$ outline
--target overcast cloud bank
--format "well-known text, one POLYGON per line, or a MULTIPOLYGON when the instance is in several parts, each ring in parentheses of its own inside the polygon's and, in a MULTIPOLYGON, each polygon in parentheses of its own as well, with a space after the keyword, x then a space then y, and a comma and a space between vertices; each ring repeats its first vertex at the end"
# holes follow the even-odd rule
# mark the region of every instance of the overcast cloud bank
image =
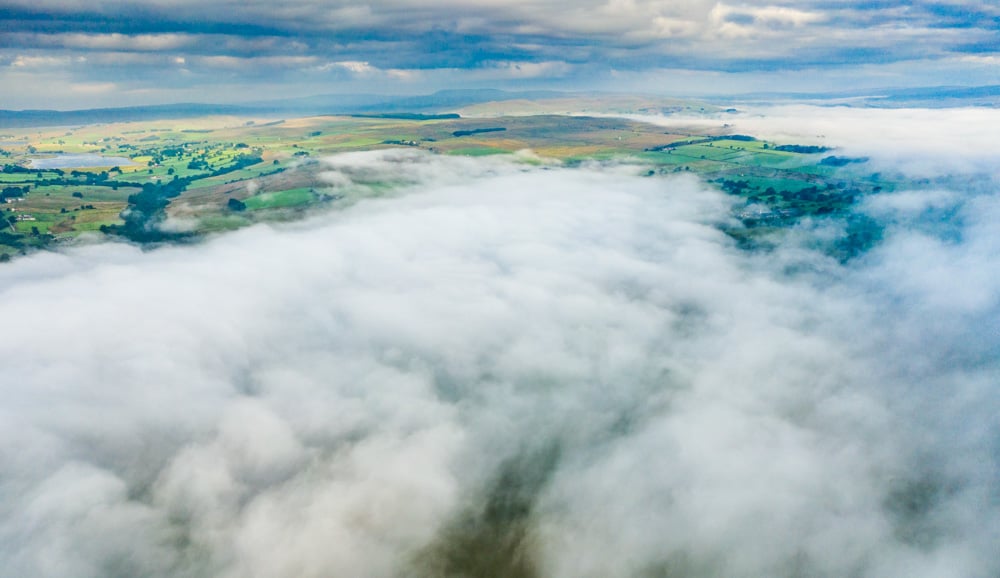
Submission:
POLYGON ((0 79, 5 85, 0 108, 80 108, 195 101, 226 102, 340 92, 419 93, 455 87, 606 89, 689 95, 770 91, 814 92, 850 88, 997 84, 999 67, 1000 8, 984 0, 912 0, 904 5, 866 0, 571 0, 421 0, 255 0, 196 2, 189 0, 130 0, 75 2, 60 0, 6 0, 0 19, 0 79))
POLYGON ((391 150, 330 159, 332 186, 392 173, 410 182, 410 192, 288 228, 255 227, 198 245, 144 252, 114 243, 25 258, 0 268, 0 313, 5 360, 0 396, 0 576, 462 576, 482 572, 512 576, 898 576, 938 578, 996 575, 1000 525, 996 382, 1000 365, 1000 202, 994 193, 913 192, 869 198, 859 209, 887 224, 885 243, 846 266, 793 242, 766 255, 741 252, 716 226, 730 221, 730 199, 692 178, 638 178, 627 167, 535 168, 494 159, 454 159, 391 150))

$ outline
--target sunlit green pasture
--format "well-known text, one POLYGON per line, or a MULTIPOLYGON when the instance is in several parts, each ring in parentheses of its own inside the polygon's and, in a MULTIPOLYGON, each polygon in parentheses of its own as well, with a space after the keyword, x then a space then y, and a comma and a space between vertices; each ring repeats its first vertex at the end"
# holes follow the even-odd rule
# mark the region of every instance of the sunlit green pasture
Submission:
POLYGON ((308 188, 299 188, 284 191, 263 193, 256 195, 245 200, 247 209, 252 210, 293 207, 305 205, 314 201, 317 197, 313 190, 308 188))

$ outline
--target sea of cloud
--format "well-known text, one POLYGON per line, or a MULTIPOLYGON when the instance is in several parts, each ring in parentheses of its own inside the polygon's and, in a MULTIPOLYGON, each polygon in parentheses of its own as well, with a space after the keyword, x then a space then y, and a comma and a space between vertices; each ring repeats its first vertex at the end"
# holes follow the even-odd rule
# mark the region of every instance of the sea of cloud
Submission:
MULTIPOLYGON (((804 104, 740 106, 736 113, 717 114, 711 123, 717 126, 725 124, 731 131, 785 143, 828 146, 837 150, 831 154, 869 158, 872 162, 871 169, 903 173, 911 177, 926 177, 987 172, 997 176, 997 152, 991 128, 1000 125, 1000 108, 966 107, 932 109, 910 108, 886 109, 841 106, 823 106, 804 104)), ((632 115, 631 118, 666 126, 687 126, 706 123, 706 116, 666 116, 632 115)))
POLYGON ((856 209, 886 225, 882 244, 845 264, 800 240, 820 229, 806 228, 765 254, 743 251, 719 227, 734 227, 731 199, 691 177, 643 178, 634 167, 592 166, 570 169, 499 159, 460 159, 400 150, 343 155, 327 160, 331 188, 393 182, 405 192, 289 226, 257 226, 198 244, 146 251, 116 242, 30 256, 0 267, 0 400, 0 577, 508 576, 513 577, 968 577, 1000 574, 995 548, 1000 539, 1000 395, 1000 197, 991 191, 915 190, 869 197, 856 209))

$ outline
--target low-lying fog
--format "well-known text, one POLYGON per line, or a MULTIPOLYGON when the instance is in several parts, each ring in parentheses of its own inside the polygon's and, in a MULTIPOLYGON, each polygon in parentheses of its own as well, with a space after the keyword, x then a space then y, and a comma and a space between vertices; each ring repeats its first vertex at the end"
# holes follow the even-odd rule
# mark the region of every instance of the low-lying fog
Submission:
POLYGON ((1000 198, 992 191, 909 191, 868 198, 857 208, 888 226, 881 245, 844 265, 812 248, 810 235, 837 235, 837 222, 804 228, 768 254, 742 251, 717 226, 731 221, 730 199, 693 178, 642 178, 630 167, 557 168, 390 151, 331 158, 329 181, 342 187, 367 174, 413 182, 407 192, 289 227, 259 226, 200 244, 145 252, 119 243, 23 258, 0 268, 0 343, 4 352, 0 388, 0 577, 377 577, 414 576, 601 577, 968 577, 1000 574, 999 397, 1000 348, 1000 198))

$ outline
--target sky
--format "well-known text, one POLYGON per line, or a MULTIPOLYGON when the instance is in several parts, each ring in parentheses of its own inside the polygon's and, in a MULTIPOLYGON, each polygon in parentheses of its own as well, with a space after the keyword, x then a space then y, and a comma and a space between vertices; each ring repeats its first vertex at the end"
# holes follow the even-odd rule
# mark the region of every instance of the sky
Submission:
POLYGON ((869 154, 872 168, 928 183, 867 196, 844 218, 804 219, 762 252, 742 249, 721 228, 736 227, 733 198, 688 174, 648 178, 642 166, 595 162, 570 169, 529 156, 457 157, 404 149, 347 153, 322 160, 330 190, 391 181, 400 189, 295 223, 255 226, 195 243, 145 250, 125 243, 101 242, 23 256, 0 268, 0 347, 5 351, 0 400, 0 577, 443 577, 501 575, 520 578, 753 577, 959 578, 1000 575, 1000 441, 998 434, 1000 359, 1000 175, 996 148, 982 145, 1000 115, 996 109, 884 110, 789 106, 734 117, 734 127, 842 147, 838 154, 869 154), (863 219, 882 226, 882 241, 855 259, 840 261, 825 250, 863 219))
POLYGON ((911 86, 1000 84, 1000 6, 984 0, 917 0, 906 2, 879 0, 751 0, 746 2, 710 0, 379 0, 364 2, 337 0, 262 0, 197 2, 193 0, 4 0, 0 6, 0 108, 74 108, 179 102, 231 102, 337 93, 415 94, 455 88, 533 88, 663 93, 677 95, 731 94, 765 91, 830 91, 911 86))

